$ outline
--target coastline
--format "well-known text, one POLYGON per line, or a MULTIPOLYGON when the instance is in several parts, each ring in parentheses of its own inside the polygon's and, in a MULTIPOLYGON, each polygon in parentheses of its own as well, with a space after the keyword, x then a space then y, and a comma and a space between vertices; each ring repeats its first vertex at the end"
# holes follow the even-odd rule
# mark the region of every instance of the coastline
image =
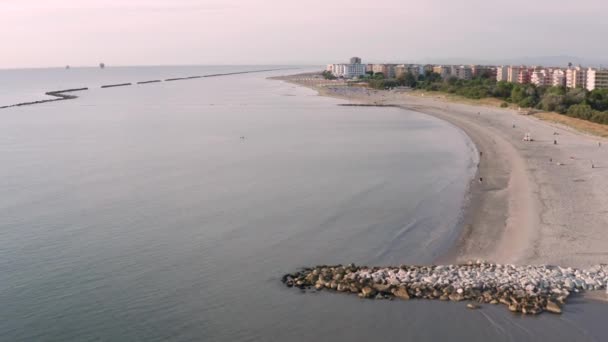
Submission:
POLYGON ((608 195, 602 190, 608 190, 608 158, 603 156, 600 143, 605 139, 585 135, 567 127, 519 114, 513 110, 447 102, 435 97, 413 96, 402 92, 380 91, 359 87, 345 87, 337 82, 315 82, 313 73, 273 78, 316 90, 319 95, 342 99, 354 104, 395 106, 433 116, 450 123, 465 132, 481 153, 476 177, 470 184, 470 194, 465 207, 462 228, 454 245, 436 262, 447 263, 460 263, 476 259, 506 264, 545 264, 569 267, 588 267, 595 264, 608 263, 608 234, 604 228, 607 222, 605 215, 608 211, 608 195), (530 132, 535 142, 524 142, 521 137, 530 132))

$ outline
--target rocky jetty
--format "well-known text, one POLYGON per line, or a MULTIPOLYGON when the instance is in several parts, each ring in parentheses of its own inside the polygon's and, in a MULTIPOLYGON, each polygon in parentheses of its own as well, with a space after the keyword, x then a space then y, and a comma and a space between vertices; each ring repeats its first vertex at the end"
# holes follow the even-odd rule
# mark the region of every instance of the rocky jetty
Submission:
MULTIPOLYGON (((78 96, 64 94, 64 93, 88 90, 88 88, 77 88, 73 89, 46 92, 45 94, 57 98, 26 102, 22 102, 14 104, 0 106, 1 109, 39 104, 67 100, 76 99, 78 96)), ((166 79, 163 81, 167 82, 181 80, 196 79, 206 77, 213 77, 234 75, 241 74, 258 73, 263 72, 285 70, 296 69, 298 68, 277 68, 275 69, 255 70, 215 74, 205 75, 197 75, 185 77, 173 78, 166 79)), ((102 85, 101 88, 108 88, 129 86, 133 83, 121 83, 119 84, 112 84, 102 85)), ((145 84, 162 82, 162 80, 152 80, 150 81, 145 81, 137 82, 137 84, 145 84)))
POLYGON ((350 265, 320 266, 305 268, 298 272, 284 275, 281 280, 286 286, 305 289, 325 290, 356 294, 360 297, 374 299, 431 299, 447 301, 470 301, 468 308, 473 309, 479 308, 475 303, 500 304, 504 305, 511 311, 531 315, 539 314, 543 312, 560 313, 568 297, 572 294, 586 291, 605 290, 608 282, 608 265, 598 265, 585 270, 544 265, 538 266, 519 266, 495 264, 479 261, 461 265, 404 266, 396 267, 370 267, 350 265))
POLYGON ((63 90, 51 91, 45 93, 46 95, 55 97, 56 98, 27 102, 23 102, 11 105, 0 106, 0 109, 15 107, 26 106, 37 104, 53 102, 67 100, 74 99, 78 96, 65 94, 66 93, 88 90, 88 88, 75 88, 73 89, 67 89, 63 90))
POLYGON ((119 87, 130 86, 133 84, 131 83, 119 83, 121 84, 116 84, 102 85, 101 88, 108 88, 119 87))

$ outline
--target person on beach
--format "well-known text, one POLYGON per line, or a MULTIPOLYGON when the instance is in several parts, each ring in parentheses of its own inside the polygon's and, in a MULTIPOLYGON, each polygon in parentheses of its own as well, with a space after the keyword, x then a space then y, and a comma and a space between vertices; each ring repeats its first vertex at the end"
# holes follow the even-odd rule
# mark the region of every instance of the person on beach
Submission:
POLYGON ((557 140, 554 140, 554 145, 557 145, 557 140))

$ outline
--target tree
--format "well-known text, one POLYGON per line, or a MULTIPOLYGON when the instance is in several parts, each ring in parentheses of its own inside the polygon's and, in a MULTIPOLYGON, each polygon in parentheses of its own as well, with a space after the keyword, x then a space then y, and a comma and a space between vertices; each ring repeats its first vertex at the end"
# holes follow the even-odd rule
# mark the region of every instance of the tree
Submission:
POLYGON ((424 80, 433 83, 442 81, 442 78, 440 74, 430 71, 426 71, 424 75, 424 80))
POLYGON ((576 88, 574 89, 568 89, 566 93, 564 101, 565 101, 565 105, 569 107, 573 105, 585 103, 587 96, 587 91, 584 89, 580 88, 576 88))
POLYGON ((588 120, 590 120, 594 114, 595 111, 589 105, 585 104, 575 104, 577 105, 573 105, 568 109, 567 114, 569 116, 583 119, 588 120))
POLYGON ((546 93, 543 97, 540 103, 541 110, 550 111, 554 111, 560 113, 566 113, 566 107, 564 104, 564 95, 560 95, 552 93, 546 93))
POLYGON ((400 85, 406 86, 408 87, 415 88, 418 82, 416 78, 413 74, 412 74, 408 72, 401 74, 397 79, 400 85))
POLYGON ((447 80, 447 84, 451 85, 453 85, 451 86, 456 85, 459 80, 458 78, 454 76, 450 76, 447 80))
POLYGON ((505 81, 501 81, 497 83, 492 94, 496 97, 504 99, 509 98, 513 89, 513 83, 510 83, 505 81))
POLYGON ((381 72, 378 72, 373 74, 373 78, 377 80, 381 80, 385 79, 385 75, 381 72))
POLYGON ((322 74, 325 79, 331 80, 335 80, 336 78, 332 73, 326 70, 327 71, 323 71, 322 74))
POLYGON ((604 111, 608 110, 608 90, 604 89, 595 89, 591 91, 587 97, 587 103, 594 109, 600 111, 604 111))

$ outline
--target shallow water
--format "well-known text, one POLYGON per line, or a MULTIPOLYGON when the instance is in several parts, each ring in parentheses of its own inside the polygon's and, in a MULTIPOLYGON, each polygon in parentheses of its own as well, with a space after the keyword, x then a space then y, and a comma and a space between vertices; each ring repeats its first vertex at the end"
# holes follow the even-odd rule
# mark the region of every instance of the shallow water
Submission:
MULTIPOLYGON (((476 154, 465 134, 445 122, 420 114, 392 108, 339 107, 336 100, 319 97, 312 91, 264 78, 281 72, 272 72, 108 89, 93 88, 76 100, 0 110, 0 251, 0 340, 21 341, 41 340, 54 341, 132 340, 153 341, 254 341, 311 340, 354 341, 367 339, 509 341, 564 340, 601 340, 608 331, 601 323, 608 310, 604 305, 574 302, 561 317, 548 315, 524 319, 496 306, 468 312, 462 303, 364 301, 352 296, 300 293, 282 286, 279 276, 302 266, 323 263, 356 263, 378 265, 432 262, 454 239, 467 184, 475 170, 476 154)), ((146 68, 115 73, 129 81, 215 72, 201 67, 195 70, 146 68)), ((97 85, 108 80, 81 74, 68 86, 97 85)), ((23 87, 5 97, 21 97, 30 91, 23 87)), ((244 69, 223 67, 226 73, 244 69)))

